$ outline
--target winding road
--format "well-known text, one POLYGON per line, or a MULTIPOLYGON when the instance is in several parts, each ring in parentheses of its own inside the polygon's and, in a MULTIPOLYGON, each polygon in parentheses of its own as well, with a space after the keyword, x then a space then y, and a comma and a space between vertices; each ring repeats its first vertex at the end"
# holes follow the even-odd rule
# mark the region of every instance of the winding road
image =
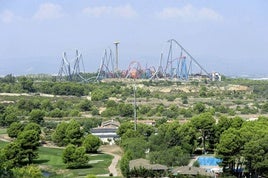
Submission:
POLYGON ((116 145, 105 145, 100 148, 101 152, 106 153, 104 154, 108 154, 114 157, 109 167, 108 166, 109 172, 113 174, 113 176, 121 176, 121 173, 119 169, 117 169, 117 167, 118 163, 121 158, 122 151, 120 147, 116 145))

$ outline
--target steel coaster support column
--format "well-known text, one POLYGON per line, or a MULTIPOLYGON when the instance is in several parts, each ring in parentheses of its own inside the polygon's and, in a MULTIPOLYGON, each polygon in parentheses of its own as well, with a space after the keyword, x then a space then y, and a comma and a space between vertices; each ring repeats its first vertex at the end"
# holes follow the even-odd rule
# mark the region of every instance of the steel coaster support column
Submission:
POLYGON ((185 80, 188 80, 188 77, 187 66, 185 57, 182 58, 181 72, 181 76, 180 77, 185 80))

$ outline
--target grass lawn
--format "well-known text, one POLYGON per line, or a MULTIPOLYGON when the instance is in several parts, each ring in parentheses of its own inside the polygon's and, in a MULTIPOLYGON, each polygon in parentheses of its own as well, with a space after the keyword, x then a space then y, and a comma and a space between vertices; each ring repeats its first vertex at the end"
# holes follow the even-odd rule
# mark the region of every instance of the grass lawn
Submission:
MULTIPOLYGON (((53 173, 57 173, 61 175, 57 175, 53 174, 51 177, 55 178, 66 177, 79 177, 79 176, 83 177, 89 174, 97 175, 104 174, 109 174, 109 172, 108 168, 111 163, 113 156, 105 154, 98 154, 90 155, 90 165, 88 168, 78 169, 66 169, 64 162, 63 164, 62 155, 63 149, 54 148, 40 147, 38 151, 39 155, 38 159, 34 160, 34 164, 39 165, 47 171, 53 173)), ((5 147, 3 146, 9 143, 5 142, 0 140, 0 148, 5 147)))
MULTIPOLYGON (((40 165, 42 165, 46 167, 48 172, 62 172, 64 173, 64 177, 72 177, 85 176, 89 174, 97 175, 100 174, 109 174, 108 166, 110 165, 113 158, 111 155, 103 154, 98 154, 91 156, 90 157, 90 161, 92 162, 88 168, 78 169, 66 169, 64 164, 62 160, 62 155, 63 149, 53 148, 40 147, 39 150, 39 157, 36 161, 35 159, 35 164, 40 165), (95 162, 94 161, 94 160, 100 160, 95 162)), ((62 176, 56 175, 52 177, 60 177, 62 176)))
POLYGON ((8 144, 9 143, 1 140, 0 141, 0 148, 4 147, 7 143, 8 144))
POLYGON ((7 129, 5 128, 0 128, 0 134, 7 134, 7 129))
POLYGON ((92 166, 88 169, 74 169, 71 171, 77 175, 84 175, 91 174, 95 175, 100 174, 109 174, 109 172, 108 168, 111 163, 111 162, 113 158, 111 155, 103 154, 96 154, 98 155, 90 156, 90 161, 97 160, 103 160, 96 163, 91 163, 90 166, 92 166))
POLYGON ((39 158, 34 162, 37 164, 42 165, 46 165, 50 166, 54 169, 65 168, 65 165, 62 160, 62 155, 63 149, 52 148, 40 147, 38 152, 39 154, 39 158))

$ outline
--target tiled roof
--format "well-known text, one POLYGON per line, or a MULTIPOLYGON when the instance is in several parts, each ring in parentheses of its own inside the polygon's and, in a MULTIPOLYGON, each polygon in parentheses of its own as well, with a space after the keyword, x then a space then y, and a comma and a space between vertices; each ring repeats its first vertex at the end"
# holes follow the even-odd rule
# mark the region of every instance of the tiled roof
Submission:
POLYGON ((214 177, 214 174, 206 171, 207 170, 197 167, 182 166, 180 167, 174 168, 172 171, 173 174, 191 175, 202 175, 214 177))
POLYGON ((141 159, 131 160, 129 164, 130 170, 135 168, 139 168, 142 167, 146 169, 155 170, 166 170, 168 169, 167 166, 158 164, 150 164, 149 160, 144 159, 140 158, 141 159))
POLYGON ((121 124, 117 121, 111 120, 106 121, 102 122, 101 127, 119 127, 120 125, 121 124))
POLYGON ((97 127, 98 128, 93 128, 91 129, 91 133, 116 133, 117 129, 115 128, 111 128, 97 127))

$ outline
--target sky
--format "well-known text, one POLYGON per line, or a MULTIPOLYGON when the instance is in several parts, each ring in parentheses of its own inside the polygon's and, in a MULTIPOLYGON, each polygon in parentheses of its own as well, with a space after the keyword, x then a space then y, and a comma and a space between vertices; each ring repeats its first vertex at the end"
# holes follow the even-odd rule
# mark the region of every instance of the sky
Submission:
POLYGON ((62 55, 65 51, 70 62, 74 59, 76 48, 82 54, 86 72, 96 72, 100 65, 104 50, 110 48, 115 51, 114 41, 119 41, 119 69, 126 69, 131 61, 138 61, 142 66, 151 65, 158 67, 161 53, 164 45, 169 39, 175 39, 209 72, 216 71, 228 76, 235 75, 268 75, 268 19, 268 0, 262 0, 161 0, 60 0, 0 0, 0 76, 10 74, 17 75, 45 73, 50 74, 57 74, 61 66, 62 55))

